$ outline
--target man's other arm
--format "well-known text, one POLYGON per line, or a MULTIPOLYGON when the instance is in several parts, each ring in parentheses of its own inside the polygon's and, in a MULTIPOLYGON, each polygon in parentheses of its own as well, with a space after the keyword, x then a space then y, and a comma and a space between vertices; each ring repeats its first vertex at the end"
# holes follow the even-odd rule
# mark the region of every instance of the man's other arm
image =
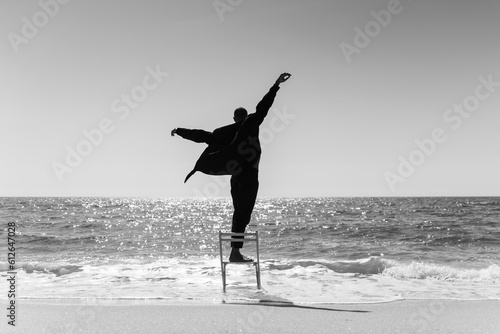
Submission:
POLYGON ((173 136, 176 134, 180 136, 185 139, 193 141, 199 143, 205 143, 210 144, 211 140, 212 142, 213 135, 212 133, 207 131, 196 129, 177 128, 172 130, 171 135, 173 136))

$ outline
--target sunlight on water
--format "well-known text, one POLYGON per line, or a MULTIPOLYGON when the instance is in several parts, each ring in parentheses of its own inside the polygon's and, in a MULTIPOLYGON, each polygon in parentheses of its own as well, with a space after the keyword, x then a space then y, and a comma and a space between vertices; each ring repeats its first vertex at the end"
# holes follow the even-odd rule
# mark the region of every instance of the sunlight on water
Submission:
MULTIPOLYGON (((179 300, 187 299, 217 301, 228 299, 256 300, 263 299, 279 299, 302 303, 325 302, 367 302, 422 298, 480 299, 500 299, 500 227, 498 198, 351 198, 263 199, 257 201, 249 231, 259 231, 263 290, 256 290, 255 273, 252 266, 228 266, 228 293, 223 295, 219 260, 218 230, 230 228, 232 205, 229 199, 57 198, 8 198, 1 201, 0 215, 4 220, 16 222, 17 240, 20 251, 17 266, 21 298, 157 298, 179 300)), ((6 284, 7 264, 0 261, 1 284, 6 284)), ((246 245, 243 252, 254 257, 254 245, 246 245)))

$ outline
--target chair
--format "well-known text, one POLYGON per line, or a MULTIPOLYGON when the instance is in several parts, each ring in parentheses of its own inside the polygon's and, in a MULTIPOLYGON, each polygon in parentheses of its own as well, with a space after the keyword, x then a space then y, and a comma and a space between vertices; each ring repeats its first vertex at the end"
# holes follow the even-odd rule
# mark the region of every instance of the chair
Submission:
POLYGON ((258 232, 235 233, 231 232, 225 232, 219 231, 219 242, 220 256, 222 276, 223 288, 223 292, 226 293, 226 268, 228 264, 253 264, 255 268, 256 272, 257 288, 261 290, 260 273, 259 248, 258 232), (223 256, 223 250, 222 243, 223 241, 238 242, 256 242, 256 259, 251 262, 234 262, 224 261, 223 256), (244 239, 240 238, 233 238, 236 237, 244 237, 244 239))

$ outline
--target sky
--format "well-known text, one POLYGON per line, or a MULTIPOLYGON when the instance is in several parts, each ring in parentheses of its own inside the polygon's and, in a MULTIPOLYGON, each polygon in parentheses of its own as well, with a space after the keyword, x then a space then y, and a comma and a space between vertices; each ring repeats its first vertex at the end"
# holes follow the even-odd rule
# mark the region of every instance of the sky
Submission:
POLYGON ((368 0, 364 1, 288 0, 140 0, 0 1, 0 85, 1 93, 0 152, 0 196, 99 196, 196 197, 229 196, 229 177, 215 177, 197 173, 184 185, 183 180, 207 145, 169 136, 172 129, 177 127, 211 130, 231 123, 234 108, 245 107, 251 112, 283 71, 293 74, 282 86, 261 128, 260 197, 359 196, 500 196, 500 130, 500 34, 500 3, 496 0, 368 0))

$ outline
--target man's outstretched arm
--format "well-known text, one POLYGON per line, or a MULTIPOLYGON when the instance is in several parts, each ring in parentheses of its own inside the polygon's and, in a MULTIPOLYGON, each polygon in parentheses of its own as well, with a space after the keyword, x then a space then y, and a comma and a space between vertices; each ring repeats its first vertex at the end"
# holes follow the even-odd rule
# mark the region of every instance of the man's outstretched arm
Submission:
POLYGON ((269 91, 257 105, 256 110, 255 116, 259 125, 262 123, 274 101, 276 94, 279 89, 279 84, 288 80, 291 74, 287 73, 283 73, 276 81, 274 85, 271 87, 269 91))
POLYGON ((210 132, 202 130, 194 129, 176 128, 171 131, 171 135, 173 136, 176 134, 182 137, 182 138, 190 140, 199 143, 205 143, 209 144, 212 140, 213 134, 210 132))

